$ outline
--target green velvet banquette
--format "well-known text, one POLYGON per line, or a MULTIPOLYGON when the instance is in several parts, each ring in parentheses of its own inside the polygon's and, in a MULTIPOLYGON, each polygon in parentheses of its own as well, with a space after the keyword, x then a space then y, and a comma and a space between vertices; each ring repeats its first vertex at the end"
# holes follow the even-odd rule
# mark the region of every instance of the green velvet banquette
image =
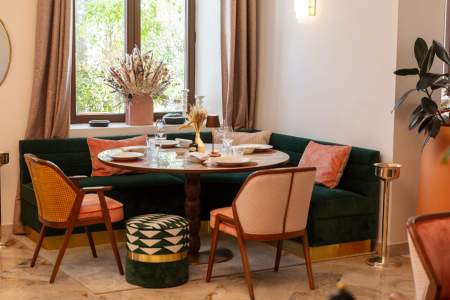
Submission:
MULTIPOLYGON (((346 168, 339 184, 334 190, 316 184, 314 189, 309 213, 308 230, 310 245, 314 247, 363 240, 373 240, 377 238, 379 195, 379 183, 374 174, 373 163, 380 161, 379 151, 353 147, 346 168)), ((184 179, 181 175, 161 174, 132 174, 107 177, 90 177, 81 181, 82 186, 112 185, 113 189, 108 195, 123 203, 125 211, 125 219, 138 215, 158 212, 170 214, 184 215, 184 179)), ((43 159, 49 160, 55 163, 69 176, 91 174, 91 161, 86 138, 68 138, 66 139, 38 140, 22 140, 19 144, 20 151, 21 189, 21 219, 24 225, 38 232, 41 225, 38 218, 36 202, 30 177, 22 154, 31 153, 43 159)), ((209 211, 215 208, 229 206, 249 173, 228 173, 201 175, 201 216, 203 220, 209 219, 209 211)), ((296 166, 310 139, 273 133, 270 142, 275 148, 290 155, 289 166, 296 166)), ((169 138, 184 138, 193 139, 193 133, 168 134, 169 138)), ((211 141, 211 133, 203 132, 202 139, 207 143, 211 141)), ((57 235, 63 233, 57 230, 48 230, 47 235, 57 235)), ((130 137, 128 136, 104 137, 117 140, 130 137)), ((116 228, 123 228, 125 223, 117 223, 116 228)), ((103 230, 99 227, 92 230, 103 230)))

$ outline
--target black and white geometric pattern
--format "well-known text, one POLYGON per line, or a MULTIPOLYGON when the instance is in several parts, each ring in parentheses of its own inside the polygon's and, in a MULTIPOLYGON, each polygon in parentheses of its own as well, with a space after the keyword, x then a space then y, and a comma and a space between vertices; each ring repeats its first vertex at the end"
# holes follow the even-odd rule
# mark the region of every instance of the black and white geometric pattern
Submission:
POLYGON ((127 243, 127 247, 129 251, 137 254, 160 255, 177 253, 187 251, 189 242, 189 224, 188 220, 180 216, 161 214, 150 214, 134 217, 128 220, 126 228, 127 243))

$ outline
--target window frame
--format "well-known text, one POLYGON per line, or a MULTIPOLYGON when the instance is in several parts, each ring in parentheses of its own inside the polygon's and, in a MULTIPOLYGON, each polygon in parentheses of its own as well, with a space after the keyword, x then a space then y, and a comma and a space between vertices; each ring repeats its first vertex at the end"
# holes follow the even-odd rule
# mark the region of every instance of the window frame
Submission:
MULTIPOLYGON (((185 0, 185 30, 186 34, 185 43, 185 68, 186 72, 185 77, 185 86, 189 89, 188 104, 193 104, 195 100, 195 55, 196 37, 195 22, 196 0, 185 0)), ((76 91, 76 43, 75 16, 76 0, 73 0, 72 43, 72 65, 71 88, 71 124, 87 123, 92 120, 108 120, 112 122, 125 122, 125 113, 87 113, 77 114, 76 110, 77 106, 76 91)), ((125 51, 130 54, 135 44, 141 46, 140 15, 140 0, 123 0, 125 11, 125 51)), ((163 115, 170 112, 154 112, 154 120, 161 119, 163 115)))

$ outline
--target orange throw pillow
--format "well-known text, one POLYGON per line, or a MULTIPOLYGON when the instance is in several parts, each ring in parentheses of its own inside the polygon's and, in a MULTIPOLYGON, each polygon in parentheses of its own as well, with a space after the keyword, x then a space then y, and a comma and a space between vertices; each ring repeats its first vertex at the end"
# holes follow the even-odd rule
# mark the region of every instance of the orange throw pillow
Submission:
POLYGON ((316 167, 316 182, 330 188, 334 188, 338 185, 348 160, 352 147, 350 146, 345 146, 323 145, 310 141, 307 146, 303 154, 299 163, 299 167, 316 167))
POLYGON ((109 140, 93 138, 88 138, 87 141, 90 153, 91 160, 92 164, 92 171, 91 176, 108 176, 124 174, 128 173, 132 173, 132 171, 108 166, 102 163, 98 158, 98 154, 106 150, 129 146, 146 146, 147 136, 139 136, 133 138, 121 140, 109 140))

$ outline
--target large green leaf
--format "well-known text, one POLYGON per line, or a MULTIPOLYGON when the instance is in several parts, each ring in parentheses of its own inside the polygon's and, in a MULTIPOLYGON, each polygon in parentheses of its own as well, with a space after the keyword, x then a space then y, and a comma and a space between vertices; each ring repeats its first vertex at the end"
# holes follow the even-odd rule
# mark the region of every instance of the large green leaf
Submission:
POLYGON ((421 100, 422 106, 424 111, 429 114, 431 115, 435 115, 438 111, 438 105, 431 99, 427 97, 423 97, 421 100))
POLYGON ((417 83, 416 88, 418 90, 424 90, 434 85, 437 80, 444 75, 441 74, 427 73, 422 75, 417 83))
POLYGON ((428 134, 433 138, 437 138, 435 137, 439 134, 441 126, 442 126, 441 120, 440 120, 437 118, 433 118, 433 119, 430 125, 429 126, 429 130, 428 134))
POLYGON ((422 76, 429 72, 433 64, 435 55, 435 49, 433 44, 428 50, 428 51, 425 57, 422 62, 421 66, 420 67, 420 71, 419 76, 423 77, 422 76))
POLYGON ((417 68, 411 68, 409 69, 400 69, 394 72, 395 75, 401 76, 418 75, 419 73, 419 69, 417 68))
POLYGON ((433 41, 433 45, 435 49, 436 54, 438 57, 439 58, 448 65, 450 65, 450 56, 443 45, 439 42, 437 41, 433 41))
POLYGON ((428 51, 428 46, 425 40, 421 38, 418 38, 415 43, 414 50, 416 59, 419 67, 421 67, 424 60, 428 51))
POLYGON ((392 112, 396 110, 401 105, 402 105, 403 101, 404 103, 405 101, 411 93, 416 91, 416 89, 412 89, 410 90, 405 93, 397 100, 393 109, 392 112))
POLYGON ((420 112, 414 115, 412 115, 411 120, 409 126, 409 130, 411 130, 417 127, 424 119, 426 115, 423 111, 420 112))
POLYGON ((420 133, 426 129, 431 122, 434 117, 435 116, 427 116, 420 125, 418 131, 420 133))

